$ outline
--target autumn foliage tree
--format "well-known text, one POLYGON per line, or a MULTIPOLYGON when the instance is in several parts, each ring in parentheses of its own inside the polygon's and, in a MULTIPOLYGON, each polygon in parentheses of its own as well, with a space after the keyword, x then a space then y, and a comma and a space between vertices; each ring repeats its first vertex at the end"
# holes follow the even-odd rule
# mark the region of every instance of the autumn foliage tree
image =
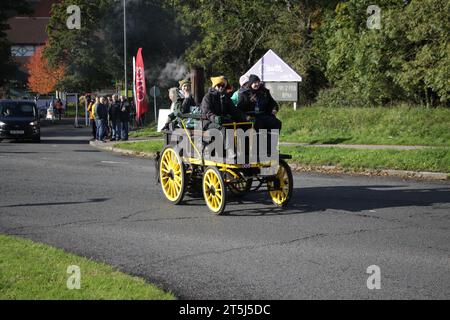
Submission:
POLYGON ((59 80, 63 77, 64 73, 64 67, 60 66, 56 68, 52 68, 49 64, 47 59, 43 55, 44 47, 41 47, 36 50, 35 54, 31 57, 27 65, 28 73, 29 71, 28 83, 29 89, 37 93, 42 94, 46 94, 51 92, 55 90, 59 80))

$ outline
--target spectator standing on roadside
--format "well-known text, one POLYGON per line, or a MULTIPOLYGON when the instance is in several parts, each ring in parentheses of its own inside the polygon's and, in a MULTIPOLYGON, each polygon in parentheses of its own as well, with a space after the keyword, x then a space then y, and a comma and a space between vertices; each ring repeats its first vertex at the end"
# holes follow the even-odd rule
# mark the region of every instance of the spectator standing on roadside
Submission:
POLYGON ((61 120, 62 116, 63 108, 63 104, 61 99, 59 98, 58 98, 55 104, 56 111, 58 115, 58 119, 61 120))
POLYGON ((138 124, 136 120, 136 107, 134 101, 134 99, 131 99, 130 104, 130 119, 129 123, 132 129, 134 129, 138 128, 138 124))
POLYGON ((109 107, 109 119, 111 123, 112 134, 111 135, 111 141, 121 140, 121 125, 119 117, 121 107, 121 103, 117 100, 117 95, 113 95, 112 98, 111 104, 109 107))
POLYGON ((130 119, 130 105, 125 96, 121 96, 120 101, 121 101, 120 108, 119 116, 121 132, 121 140, 126 141, 128 140, 129 121, 130 119))
POLYGON ((88 102, 89 122, 90 122, 92 137, 93 135, 93 140, 96 140, 97 138, 97 130, 95 118, 95 107, 98 102, 98 98, 94 96, 90 102, 88 102))
POLYGON ((97 128, 97 140, 99 141, 106 142, 105 140, 107 124, 108 120, 108 109, 106 104, 107 102, 105 98, 106 97, 101 97, 100 100, 95 109, 95 116, 97 128))
POLYGON ((105 104, 107 108, 108 112, 108 119, 106 124, 105 137, 110 139, 111 137, 112 128, 111 124, 111 120, 109 116, 109 112, 111 105, 111 97, 107 96, 105 98, 105 104))

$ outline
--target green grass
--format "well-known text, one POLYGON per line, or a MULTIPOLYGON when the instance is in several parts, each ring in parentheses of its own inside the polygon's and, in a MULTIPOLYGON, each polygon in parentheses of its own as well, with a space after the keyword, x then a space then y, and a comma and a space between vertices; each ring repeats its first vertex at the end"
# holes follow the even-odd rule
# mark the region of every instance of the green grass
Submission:
POLYGON ((115 147, 118 148, 130 150, 138 152, 143 152, 154 153, 158 151, 161 151, 163 147, 163 141, 157 140, 155 141, 151 141, 131 142, 127 142, 119 143, 115 144, 115 147))
MULTIPOLYGON (((69 104, 66 108, 65 112, 64 113, 64 117, 75 118, 76 113, 76 109, 75 104, 69 104)), ((79 104, 78 109, 78 117, 80 118, 84 118, 85 116, 85 106, 81 104, 79 104)))
POLYGON ((38 300, 47 299, 51 300, 58 299, 90 299, 103 299, 107 300, 123 299, 170 300, 175 299, 172 294, 164 292, 154 285, 148 284, 142 279, 124 274, 115 270, 110 266, 92 261, 43 244, 36 243, 32 241, 4 235, 0 235, 0 299, 27 299, 38 300), (67 281, 71 275, 67 273, 67 268, 72 265, 80 266, 81 275, 81 288, 77 290, 68 290, 67 281))
MULTIPOLYGON (((305 165, 317 166, 326 165, 334 165, 355 170, 370 169, 389 169, 419 171, 445 172, 450 174, 450 149, 444 148, 434 148, 414 150, 378 150, 356 149, 348 149, 333 147, 326 148, 310 146, 306 147, 300 146, 296 147, 292 146, 280 146, 280 152, 293 155, 293 161, 305 165)), ((153 153, 162 149, 163 145, 163 141, 144 141, 142 142, 116 144, 116 147, 140 152, 146 152, 153 153)))
POLYGON ((310 143, 315 144, 367 144, 444 146, 450 146, 450 109, 441 108, 431 109, 401 106, 388 108, 330 108, 313 106, 309 107, 302 107, 295 111, 289 106, 283 106, 278 114, 283 123, 281 134, 281 141, 310 143))
POLYGON ((134 138, 151 137, 161 137, 163 134, 159 132, 157 132, 157 128, 155 123, 152 123, 140 129, 130 132, 129 136, 134 138))
POLYGON ((356 149, 348 149, 333 147, 329 148, 313 147, 293 147, 281 146, 280 152, 291 154, 293 157, 292 161, 305 165, 319 166, 324 165, 332 165, 359 171, 365 169, 388 169, 418 171, 426 171, 450 173, 450 149, 440 148, 435 148, 415 150, 378 150, 356 149))

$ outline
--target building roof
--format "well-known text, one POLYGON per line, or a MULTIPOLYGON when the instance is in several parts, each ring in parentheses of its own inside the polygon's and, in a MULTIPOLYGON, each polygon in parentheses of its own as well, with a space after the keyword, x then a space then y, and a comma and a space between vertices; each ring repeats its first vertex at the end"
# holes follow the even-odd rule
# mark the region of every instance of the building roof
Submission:
POLYGON ((8 39, 12 44, 34 44, 39 45, 43 44, 47 41, 48 37, 46 30, 46 28, 49 22, 49 17, 14 17, 9 20, 10 29, 6 31, 8 39))
POLYGON ((41 45, 45 43, 48 37, 47 35, 46 28, 48 24, 52 5, 61 1, 62 0, 29 0, 30 3, 33 9, 33 13, 29 16, 19 16, 9 19, 8 22, 10 29, 5 31, 9 41, 13 44, 19 45, 23 44, 36 45, 41 45))
POLYGON ((33 13, 30 15, 33 17, 50 17, 51 9, 52 5, 55 3, 61 2, 61 0, 29 0, 30 3, 33 10, 33 13))
POLYGON ((247 71, 246 75, 248 76, 252 74, 258 75, 262 81, 267 82, 302 82, 302 77, 295 71, 283 60, 272 50, 269 50, 251 69, 247 71))

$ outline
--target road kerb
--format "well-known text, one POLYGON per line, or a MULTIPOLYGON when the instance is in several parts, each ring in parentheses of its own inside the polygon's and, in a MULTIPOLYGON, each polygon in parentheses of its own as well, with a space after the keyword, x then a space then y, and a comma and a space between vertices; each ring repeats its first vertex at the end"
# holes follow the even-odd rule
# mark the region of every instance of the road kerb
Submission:
MULTIPOLYGON (((299 164, 301 163, 290 162, 291 169, 295 172, 312 172, 330 174, 338 174, 370 176, 377 176, 394 177, 406 179, 441 181, 446 181, 450 180, 450 173, 430 172, 421 172, 401 170, 385 169, 365 169, 362 171, 357 171, 352 169, 335 166, 314 166, 299 164)), ((125 155, 151 159, 155 157, 156 153, 146 152, 141 152, 123 149, 114 147, 114 144, 101 144, 91 140, 90 145, 99 149, 125 155)))

